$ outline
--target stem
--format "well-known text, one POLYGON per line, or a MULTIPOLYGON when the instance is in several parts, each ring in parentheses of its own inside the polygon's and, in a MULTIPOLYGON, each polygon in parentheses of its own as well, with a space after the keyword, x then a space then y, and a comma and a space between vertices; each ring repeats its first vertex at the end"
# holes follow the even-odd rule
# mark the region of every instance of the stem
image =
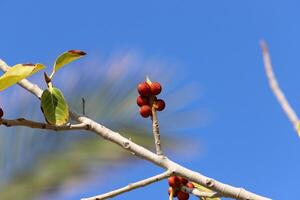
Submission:
POLYGON ((154 104, 152 106, 152 123, 153 133, 156 149, 157 156, 158 155, 163 155, 163 153, 161 147, 161 142, 160 137, 159 126, 157 114, 157 111, 154 104))
MULTIPOLYGON (((298 122, 299 124, 299 119, 296 113, 289 103, 279 85, 272 67, 271 60, 267 45, 263 40, 260 44, 262 49, 263 54, 264 64, 267 77, 268 78, 270 87, 282 108, 285 113, 290 121, 293 125, 297 132, 298 122)), ((298 134, 298 136, 300 136, 299 133, 298 134)))
POLYGON ((23 118, 19 118, 14 120, 5 119, 4 118, 0 119, 0 125, 3 125, 7 127, 19 126, 23 126, 28 127, 35 129, 41 129, 59 131, 78 130, 88 130, 89 128, 89 126, 88 125, 83 123, 77 124, 73 124, 60 126, 52 125, 44 123, 37 122, 29 120, 23 118))

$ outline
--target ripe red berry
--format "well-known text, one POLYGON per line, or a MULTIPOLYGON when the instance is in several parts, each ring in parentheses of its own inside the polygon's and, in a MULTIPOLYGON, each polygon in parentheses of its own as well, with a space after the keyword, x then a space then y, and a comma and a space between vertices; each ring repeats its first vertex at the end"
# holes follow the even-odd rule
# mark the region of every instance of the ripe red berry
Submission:
POLYGON ((168 178, 169 187, 170 186, 174 188, 179 188, 181 186, 180 179, 176 176, 172 176, 168 178))
POLYGON ((188 180, 182 177, 178 177, 182 185, 186 185, 188 182, 188 180))
POLYGON ((0 108, 0 118, 2 118, 4 114, 3 110, 4 109, 0 108))
POLYGON ((152 82, 150 86, 151 90, 151 94, 153 95, 157 95, 161 93, 162 88, 160 84, 161 83, 156 82, 152 82))
POLYGON ((178 190, 173 189, 175 188, 169 187, 168 192, 169 196, 171 194, 171 190, 173 190, 173 197, 177 197, 178 193, 178 190))
POLYGON ((145 105, 141 106, 139 111, 140 111, 141 116, 145 118, 149 117, 152 113, 151 107, 148 105, 145 105))
POLYGON ((186 185, 186 187, 191 188, 191 189, 195 187, 193 183, 192 182, 188 182, 186 185))
POLYGON ((141 107, 141 106, 145 105, 149 105, 149 99, 147 97, 139 96, 137 98, 137 105, 141 107))
POLYGON ((165 102, 161 99, 159 99, 155 101, 156 107, 157 110, 160 111, 164 110, 165 106, 165 102))
POLYGON ((143 96, 147 96, 151 95, 151 89, 149 85, 145 82, 143 82, 139 84, 137 88, 140 95, 143 96))
POLYGON ((177 196, 178 200, 188 200, 189 198, 189 194, 185 192, 181 191, 179 191, 177 196))

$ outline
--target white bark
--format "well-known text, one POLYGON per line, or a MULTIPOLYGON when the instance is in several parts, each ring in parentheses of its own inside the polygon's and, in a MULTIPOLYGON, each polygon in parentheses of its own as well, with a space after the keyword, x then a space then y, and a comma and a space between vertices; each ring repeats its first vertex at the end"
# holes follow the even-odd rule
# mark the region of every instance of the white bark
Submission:
POLYGON ((167 178, 172 174, 169 170, 165 172, 152 177, 130 184, 122 188, 117 189, 104 194, 99 195, 92 197, 80 199, 83 200, 102 200, 114 197, 123 193, 128 192, 134 189, 141 188, 139 187, 144 187, 155 182, 157 182, 163 179, 167 178))
MULTIPOLYGON (((279 85, 272 67, 271 60, 269 53, 268 48, 265 42, 263 41, 261 41, 261 45, 263 56, 265 69, 266 73, 271 89, 278 101, 286 115, 293 125, 296 131, 299 132, 297 131, 299 120, 299 119, 296 113, 289 103, 279 85)), ((299 134, 298 132, 298 136, 300 136, 299 134)))

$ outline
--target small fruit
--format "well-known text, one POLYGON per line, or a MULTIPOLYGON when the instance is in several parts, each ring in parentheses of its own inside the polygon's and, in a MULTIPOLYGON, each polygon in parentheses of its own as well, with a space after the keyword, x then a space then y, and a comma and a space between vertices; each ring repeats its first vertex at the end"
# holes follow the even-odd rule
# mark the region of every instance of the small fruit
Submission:
POLYGON ((181 183, 181 184, 186 185, 188 182, 188 180, 182 177, 178 177, 181 183))
POLYGON ((173 197, 177 197, 178 193, 178 191, 171 187, 169 187, 168 192, 169 196, 170 195, 172 190, 173 190, 173 197))
POLYGON ((159 99, 155 101, 156 107, 157 110, 160 111, 164 110, 165 106, 165 102, 161 99, 159 99))
POLYGON ((137 105, 141 107, 141 106, 145 105, 149 105, 149 99, 147 97, 139 96, 137 98, 137 105))
POLYGON ((186 185, 186 187, 191 188, 191 189, 196 187, 194 185, 192 182, 188 182, 186 185))
POLYGON ((180 179, 176 176, 172 176, 168 178, 169 187, 170 186, 174 188, 179 188, 181 186, 180 179))
POLYGON ((140 95, 143 96, 147 96, 151 95, 151 89, 149 85, 145 82, 143 82, 139 84, 137 88, 140 95))
POLYGON ((151 94, 153 95, 157 95, 161 93, 162 88, 160 84, 161 83, 156 82, 152 82, 150 86, 151 90, 151 94))
POLYGON ((3 110, 4 109, 0 108, 0 118, 2 118, 4 114, 3 110))
POLYGON ((179 191, 177 196, 178 200, 188 200, 189 198, 189 194, 185 192, 181 191, 179 191))
POLYGON ((140 112, 141 116, 145 118, 149 117, 152 113, 151 107, 148 105, 144 105, 140 107, 140 112))

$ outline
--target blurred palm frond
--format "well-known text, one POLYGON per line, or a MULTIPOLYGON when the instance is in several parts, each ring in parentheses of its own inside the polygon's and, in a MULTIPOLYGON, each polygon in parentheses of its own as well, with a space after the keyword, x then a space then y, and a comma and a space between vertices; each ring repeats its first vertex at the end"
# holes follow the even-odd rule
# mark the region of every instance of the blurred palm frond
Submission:
MULTIPOLYGON (((166 110, 159 114, 162 136, 169 137, 179 130, 198 127, 200 122, 206 119, 199 115, 199 107, 195 106, 199 98, 200 91, 198 85, 187 81, 188 77, 180 67, 162 62, 156 59, 147 60, 142 58, 132 51, 117 54, 109 58, 97 59, 87 58, 63 69, 57 73, 53 83, 62 90, 72 109, 82 112, 82 96, 86 102, 86 114, 90 117, 109 127, 122 133, 127 133, 129 137, 136 139, 138 143, 152 147, 151 127, 150 120, 142 119, 139 115, 136 103, 136 85, 140 82, 145 80, 146 74, 154 81, 160 82, 163 86, 162 98, 167 102, 166 110)), ((0 127, 0 197, 6 199, 14 199, 22 197, 22 199, 31 199, 43 192, 52 191, 63 182, 73 177, 79 177, 87 173, 93 164, 98 167, 109 161, 114 162, 129 158, 121 150, 116 150, 114 145, 106 143, 102 140, 95 140, 94 135, 77 132, 59 133, 50 133, 46 131, 23 128, 12 128, 0 127)), ((39 108, 39 101, 16 85, 3 92, 1 106, 5 109, 5 118, 14 118, 23 117, 34 120, 40 121, 44 120, 39 108)), ((44 86, 42 76, 33 76, 33 81, 44 86)), ((165 143, 170 144, 173 140, 167 139, 165 143)))

